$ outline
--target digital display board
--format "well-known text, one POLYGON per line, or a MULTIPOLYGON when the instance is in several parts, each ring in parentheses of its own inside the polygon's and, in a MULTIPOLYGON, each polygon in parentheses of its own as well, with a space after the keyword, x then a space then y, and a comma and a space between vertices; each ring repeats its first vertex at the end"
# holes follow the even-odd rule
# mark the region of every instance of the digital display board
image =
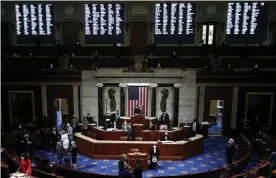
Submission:
POLYGON ((105 3, 107 4, 85 4, 85 12, 84 10, 85 16, 85 43, 88 44, 115 44, 118 39, 122 44, 124 41, 124 5, 122 4, 109 4, 105 3))
POLYGON ((232 2, 228 4, 227 16, 226 29, 226 34, 225 39, 227 43, 232 44, 258 44, 262 43, 266 41, 267 33, 268 22, 269 10, 269 4, 262 2, 232 2))
POLYGON ((54 9, 52 4, 15 4, 15 12, 16 28, 17 40, 17 44, 34 44, 34 37, 39 37, 40 39, 41 44, 53 44, 55 39, 55 35, 54 20, 53 13, 54 15, 54 9))
POLYGON ((154 40, 156 44, 178 44, 179 40, 181 40, 183 44, 194 44, 195 40, 195 19, 196 7, 195 3, 156 3, 155 6, 155 19, 154 24, 155 22, 154 35, 154 40))

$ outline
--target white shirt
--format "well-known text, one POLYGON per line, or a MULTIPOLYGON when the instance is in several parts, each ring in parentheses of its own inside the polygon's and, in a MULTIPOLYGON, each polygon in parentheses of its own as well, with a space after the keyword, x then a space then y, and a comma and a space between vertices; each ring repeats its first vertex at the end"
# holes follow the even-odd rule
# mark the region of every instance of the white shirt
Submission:
POLYGON ((154 147, 153 152, 156 153, 156 148, 155 149, 154 147))
POLYGON ((195 133, 196 129, 196 122, 194 122, 193 125, 193 130, 195 133))

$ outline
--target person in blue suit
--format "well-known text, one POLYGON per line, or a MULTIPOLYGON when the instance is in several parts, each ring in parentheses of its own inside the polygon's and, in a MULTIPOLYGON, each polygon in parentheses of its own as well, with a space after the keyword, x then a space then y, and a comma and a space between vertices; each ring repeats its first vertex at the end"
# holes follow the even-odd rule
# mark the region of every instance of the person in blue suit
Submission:
POLYGON ((129 126, 128 134, 127 137, 128 137, 128 141, 132 141, 136 138, 133 136, 133 130, 131 126, 129 126))

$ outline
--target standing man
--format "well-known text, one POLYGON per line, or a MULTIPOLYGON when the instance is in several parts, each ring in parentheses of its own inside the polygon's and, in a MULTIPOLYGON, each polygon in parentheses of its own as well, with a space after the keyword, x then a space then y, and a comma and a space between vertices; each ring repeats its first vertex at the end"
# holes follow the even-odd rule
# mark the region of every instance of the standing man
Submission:
POLYGON ((128 141, 134 141, 135 139, 135 137, 133 135, 133 130, 131 126, 129 125, 128 133, 127 138, 128 136, 128 141))
POLYGON ((141 114, 141 111, 139 107, 137 106, 139 105, 136 105, 134 110, 134 114, 138 114, 136 115, 141 114))
POLYGON ((149 167, 150 169, 154 169, 158 166, 158 162, 160 153, 158 148, 157 148, 156 144, 154 144, 150 151, 150 163, 149 167))
POLYGON ((51 136, 51 139, 53 151, 56 151, 56 146, 59 139, 59 134, 54 126, 53 128, 51 136))
POLYGON ((87 135, 87 134, 89 123, 86 116, 85 118, 84 116, 83 125, 83 134, 86 135, 87 135))
POLYGON ((168 113, 164 110, 163 109, 163 113, 160 115, 159 120, 159 125, 163 125, 161 124, 167 125, 167 129, 171 128, 170 127, 170 122, 168 113))
POLYGON ((47 113, 46 113, 43 118, 43 127, 44 129, 51 128, 48 126, 51 126, 51 122, 49 117, 47 113))
POLYGON ((62 145, 60 141, 58 141, 56 145, 56 147, 57 157, 59 161, 59 165, 62 166, 63 164, 63 150, 62 145))
POLYGON ((199 133, 200 129, 200 125, 195 118, 194 121, 190 124, 190 128, 192 132, 193 137, 194 136, 198 133, 199 133))
POLYGON ((137 159, 136 162, 136 166, 133 171, 133 174, 134 178, 142 178, 143 168, 142 168, 140 160, 137 159))
POLYGON ((67 123, 67 131, 69 142, 71 143, 72 140, 73 142, 73 129, 70 124, 71 123, 67 123))
POLYGON ((76 131, 79 125, 79 121, 78 118, 76 118, 75 114, 74 114, 71 121, 71 125, 73 129, 73 131, 76 131))
POLYGON ((237 148, 236 144, 235 144, 233 139, 231 139, 233 138, 229 139, 227 148, 226 149, 226 157, 228 165, 232 166, 232 161, 235 154, 237 150, 237 148))

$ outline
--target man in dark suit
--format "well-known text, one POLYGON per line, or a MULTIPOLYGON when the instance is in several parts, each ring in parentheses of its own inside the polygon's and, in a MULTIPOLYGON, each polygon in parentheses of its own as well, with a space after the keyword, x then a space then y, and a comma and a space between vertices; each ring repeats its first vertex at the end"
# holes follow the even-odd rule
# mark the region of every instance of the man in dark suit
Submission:
POLYGON ((128 141, 132 141, 136 138, 133 136, 133 130, 131 126, 129 126, 128 133, 127 138, 128 136, 128 141))
POLYGON ((134 110, 134 114, 141 114, 141 111, 139 107, 137 106, 139 105, 136 105, 134 110))
POLYGON ((52 130, 51 137, 52 147, 53 151, 56 151, 56 146, 59 139, 59 134, 55 127, 54 126, 52 130))
POLYGON ((130 176, 129 172, 129 168, 130 168, 126 161, 127 161, 127 155, 123 154, 122 155, 121 159, 118 163, 119 171, 119 177, 128 177, 130 176))
POLYGON ((150 151, 150 162, 149 169, 153 169, 157 167, 158 166, 158 162, 160 153, 159 150, 156 145, 153 145, 153 146, 150 151))
POLYGON ((162 111, 164 112, 160 115, 159 120, 159 125, 164 125, 162 124, 167 125, 167 129, 171 128, 170 127, 170 122, 168 113, 166 111, 162 111))
POLYGON ((86 135, 88 130, 89 124, 88 119, 87 121, 87 117, 84 117, 83 124, 83 135, 86 135))
POLYGON ((190 124, 190 128, 192 132, 193 136, 194 136, 198 133, 200 132, 200 125, 195 118, 194 121, 190 124))
POLYGON ((226 152, 225 152, 228 165, 232 166, 230 165, 232 165, 232 161, 235 154, 237 150, 237 148, 236 144, 235 144, 233 139, 231 139, 233 138, 229 139, 228 144, 226 148, 226 152))
POLYGON ((79 125, 79 121, 77 117, 74 115, 76 114, 74 114, 71 121, 71 125, 73 129, 74 133, 76 131, 79 125))
POLYGON ((142 168, 140 160, 137 159, 136 162, 136 166, 133 171, 133 174, 134 178, 142 178, 143 168, 142 168))
POLYGON ((46 113, 43 118, 43 128, 45 129, 50 128, 51 124, 50 121, 51 123, 51 121, 47 113, 46 113))
POLYGON ((269 171, 270 175, 269 173, 269 178, 273 177, 272 176, 272 170, 273 172, 276 168, 276 152, 273 152, 270 157, 270 162, 269 171))

